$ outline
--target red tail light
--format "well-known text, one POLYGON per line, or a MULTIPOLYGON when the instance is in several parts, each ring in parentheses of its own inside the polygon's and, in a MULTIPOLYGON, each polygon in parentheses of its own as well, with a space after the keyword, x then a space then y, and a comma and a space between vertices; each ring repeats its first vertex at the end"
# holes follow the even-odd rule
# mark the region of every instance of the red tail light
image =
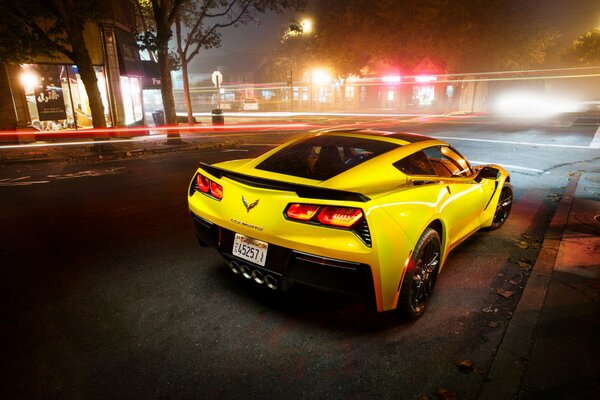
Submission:
POLYGON ((223 190, 222 186, 216 183, 217 182, 210 181, 210 191, 212 195, 213 196, 218 199, 222 199, 223 197, 223 190))
POLYGON ((346 207, 324 206, 306 204, 292 203, 286 209, 285 214, 288 218, 293 220, 318 222, 324 225, 346 228, 350 228, 363 218, 363 214, 362 209, 346 207))
POLYGON ((196 181, 198 189, 199 190, 204 193, 208 193, 209 191, 210 184, 210 180, 204 176, 200 174, 196 174, 196 181))
POLYGON ((217 183, 211 180, 199 173, 197 173, 195 179, 196 187, 195 189, 193 184, 190 189, 190 197, 196 190, 203 193, 208 196, 217 200, 221 200, 223 197, 223 187, 217 183))
POLYGON ((304 221, 309 221, 315 216, 319 209, 319 206, 315 205, 303 204, 294 204, 290 204, 286 211, 287 218, 294 219, 304 221))
POLYGON ((331 207, 323 207, 319 213, 318 220, 323 224, 347 228, 351 227, 363 217, 362 209, 343 207, 331 207))

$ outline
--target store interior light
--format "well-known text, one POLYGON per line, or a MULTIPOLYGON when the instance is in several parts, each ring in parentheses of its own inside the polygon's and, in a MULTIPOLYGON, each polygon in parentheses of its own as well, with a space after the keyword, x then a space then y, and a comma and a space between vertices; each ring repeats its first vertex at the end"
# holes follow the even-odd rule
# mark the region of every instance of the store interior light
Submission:
POLYGON ((39 76, 35 73, 31 71, 26 71, 21 74, 21 80, 24 87, 26 91, 31 91, 27 89, 31 89, 34 87, 39 85, 40 84, 40 80, 39 76))

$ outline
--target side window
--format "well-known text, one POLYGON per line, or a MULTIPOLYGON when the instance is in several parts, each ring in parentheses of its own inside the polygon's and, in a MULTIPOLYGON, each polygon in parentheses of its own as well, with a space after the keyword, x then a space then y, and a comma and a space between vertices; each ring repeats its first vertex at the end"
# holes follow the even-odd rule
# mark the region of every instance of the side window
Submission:
POLYGON ((423 151, 419 151, 408 156, 400 160, 393 164, 399 170, 408 175, 437 175, 431 163, 423 151))
POLYGON ((448 146, 436 146, 424 149, 424 152, 431 163, 437 175, 441 177, 465 177, 469 176, 473 173, 467 161, 459 154, 448 146))

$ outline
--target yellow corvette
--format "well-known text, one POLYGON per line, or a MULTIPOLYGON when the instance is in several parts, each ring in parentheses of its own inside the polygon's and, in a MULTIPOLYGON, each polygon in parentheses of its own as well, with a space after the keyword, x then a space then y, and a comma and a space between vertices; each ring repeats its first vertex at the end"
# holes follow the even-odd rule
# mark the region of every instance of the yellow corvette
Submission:
POLYGON ((496 229, 505 222, 511 210, 513 196, 508 172, 496 165, 474 167, 457 151, 445 142, 417 134, 358 130, 349 130, 315 134, 282 145, 257 158, 224 162, 213 165, 201 164, 190 183, 188 202, 196 233, 201 244, 215 247, 222 255, 233 272, 268 288, 283 291, 298 283, 329 289, 362 293, 368 305, 380 312, 395 309, 405 317, 415 319, 425 311, 439 273, 449 252, 460 243, 481 228, 496 229))

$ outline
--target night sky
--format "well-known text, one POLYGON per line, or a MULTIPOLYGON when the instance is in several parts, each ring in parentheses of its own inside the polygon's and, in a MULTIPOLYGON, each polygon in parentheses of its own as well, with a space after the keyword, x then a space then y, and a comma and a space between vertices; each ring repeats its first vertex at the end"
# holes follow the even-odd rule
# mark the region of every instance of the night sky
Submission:
MULTIPOLYGON (((276 46, 282 33, 294 17, 293 13, 278 15, 273 13, 260 16, 261 22, 260 26, 252 25, 229 28, 223 31, 222 47, 218 49, 204 50, 193 61, 191 71, 193 73, 212 72, 218 65, 225 65, 231 67, 231 63, 243 63, 250 64, 259 63, 263 56, 276 46)), ((564 48, 571 44, 578 35, 600 26, 600 0, 540 0, 540 14, 542 19, 549 26, 560 32, 559 47, 564 48)), ((256 66, 237 65, 237 70, 253 70, 256 66)), ((303 14, 297 14, 298 19, 303 14)))

